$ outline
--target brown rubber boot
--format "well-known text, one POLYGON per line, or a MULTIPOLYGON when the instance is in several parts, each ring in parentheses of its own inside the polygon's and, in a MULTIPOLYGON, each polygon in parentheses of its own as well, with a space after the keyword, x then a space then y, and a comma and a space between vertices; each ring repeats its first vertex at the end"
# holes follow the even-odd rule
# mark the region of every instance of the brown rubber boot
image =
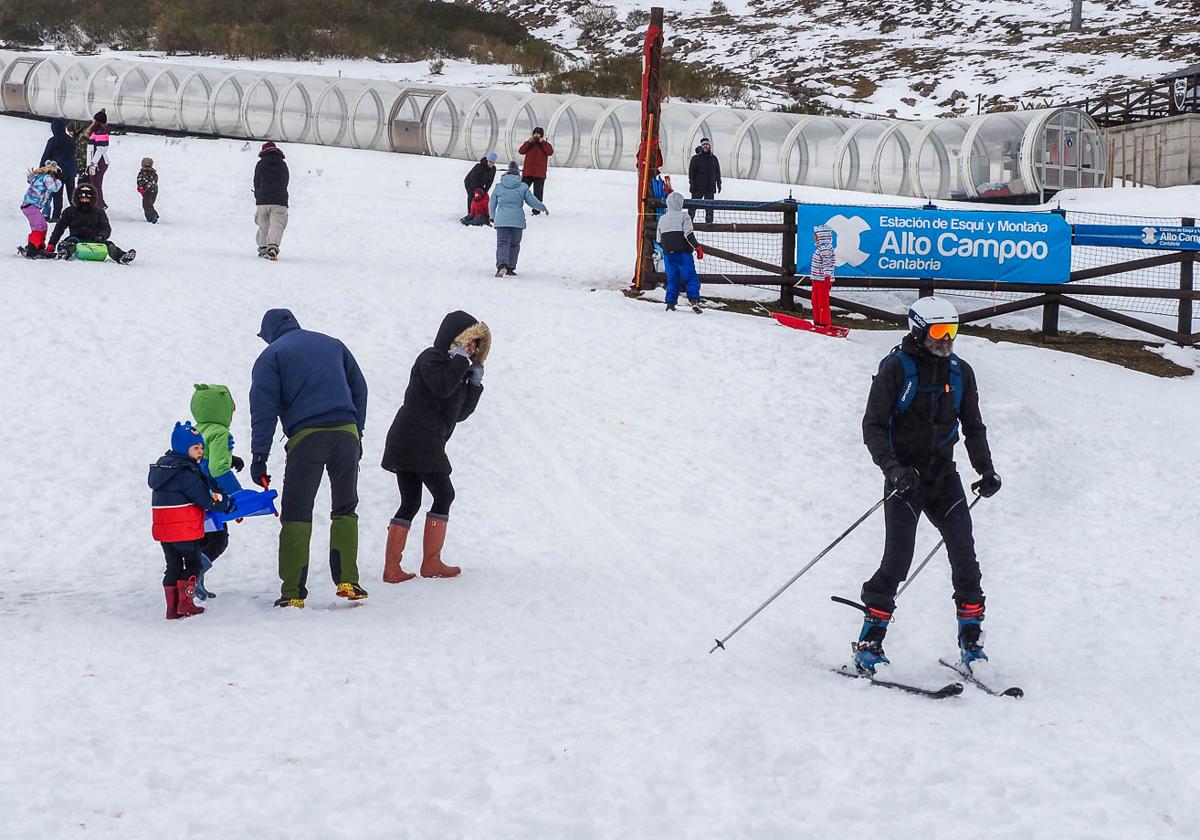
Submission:
POLYGON ((166 611, 165 618, 169 620, 179 619, 183 617, 178 610, 178 590, 176 586, 163 586, 166 600, 166 611))
POLYGON ((205 613, 205 608, 195 605, 194 600, 196 577, 193 576, 186 580, 180 580, 177 584, 178 612, 180 617, 186 617, 205 613))
POLYGON ((410 530, 411 522, 394 518, 389 525, 386 547, 383 581, 387 583, 398 583, 413 579, 417 575, 403 571, 401 565, 403 553, 410 530))
POLYGON ((460 574, 460 568, 443 564, 441 557, 441 553, 446 537, 447 519, 430 514, 426 516, 423 543, 423 558, 420 570, 421 576, 425 578, 445 578, 454 577, 460 574))

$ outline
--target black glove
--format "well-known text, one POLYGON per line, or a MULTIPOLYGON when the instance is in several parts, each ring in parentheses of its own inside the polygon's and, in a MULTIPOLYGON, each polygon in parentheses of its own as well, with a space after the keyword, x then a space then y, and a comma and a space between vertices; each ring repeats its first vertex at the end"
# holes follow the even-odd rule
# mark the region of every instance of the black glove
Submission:
POLYGON ((904 498, 916 487, 919 481, 919 473, 914 467, 894 466, 887 472, 887 480, 892 489, 899 497, 904 498))
POLYGON ((266 472, 267 466, 267 456, 263 455, 254 455, 250 469, 252 483, 265 489, 269 489, 269 484, 272 477, 266 472))
POLYGON ((998 492, 1002 485, 1001 478, 993 471, 988 471, 982 475, 982 477, 971 485, 971 489, 983 498, 990 498, 998 492))
POLYGON ((228 495, 225 495, 222 500, 218 503, 217 510, 222 513, 231 513, 235 508, 235 503, 232 497, 228 495))
POLYGON ((237 456, 232 454, 231 459, 231 467, 237 472, 241 472, 245 466, 244 460, 237 456))

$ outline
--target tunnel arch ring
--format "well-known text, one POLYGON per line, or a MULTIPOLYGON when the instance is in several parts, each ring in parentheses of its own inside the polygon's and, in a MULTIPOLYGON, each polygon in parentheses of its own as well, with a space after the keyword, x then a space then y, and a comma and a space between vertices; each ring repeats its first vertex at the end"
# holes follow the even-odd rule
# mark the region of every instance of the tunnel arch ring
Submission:
POLYGON ((681 164, 683 171, 687 171, 690 165, 691 153, 690 148, 691 138, 695 137, 696 133, 704 127, 712 115, 721 113, 722 109, 712 105, 701 110, 689 126, 680 150, 681 154, 681 164))
POLYGON ((381 135, 386 128, 387 118, 382 98, 376 89, 376 85, 370 85, 355 95, 350 104, 349 110, 350 138, 355 147, 361 149, 367 149, 374 148, 379 142, 381 135), (374 101, 376 108, 376 117, 374 131, 368 141, 364 143, 359 132, 359 121, 355 117, 362 102, 369 97, 374 101))
POLYGON ((910 125, 902 122, 898 122, 888 127, 880 136, 872 158, 870 171, 872 188, 873 192, 883 194, 882 181, 882 157, 888 144, 894 137, 900 146, 903 159, 903 163, 899 170, 904 175, 900 190, 902 194, 912 193, 911 180, 909 175, 910 159, 912 148, 902 130, 910 125))
POLYGON ((119 89, 118 84, 128 72, 123 74, 119 71, 119 67, 113 67, 117 62, 109 61, 103 61, 88 77, 84 90, 84 98, 85 110, 90 111, 97 106, 97 97, 95 89, 96 83, 99 78, 107 73, 114 77, 113 90, 113 99, 112 103, 100 102, 99 107, 107 111, 110 106, 117 113, 117 94, 119 89))
POLYGON ((571 153, 566 162, 561 164, 568 167, 573 166, 583 148, 583 139, 581 135, 581 128, 578 117, 575 112, 574 107, 582 98, 572 94, 567 97, 552 113, 546 124, 547 136, 557 136, 559 123, 565 118, 570 122, 572 137, 572 148, 571 153))
POLYGON ((498 94, 503 92, 496 90, 488 90, 479 95, 465 113, 463 120, 465 145, 469 159, 478 159, 484 157, 475 146, 474 133, 471 128, 473 122, 482 110, 486 110, 489 122, 489 140, 487 146, 492 147, 498 146, 501 130, 501 122, 499 114, 491 101, 498 94))
POLYGON ((276 123, 280 138, 288 142, 300 142, 308 134, 312 120, 312 99, 304 83, 307 77, 297 77, 287 85, 281 91, 276 102, 276 123), (294 134, 288 130, 287 121, 284 117, 284 113, 287 101, 292 93, 298 90, 304 107, 300 113, 303 119, 302 127, 294 134))
POLYGON ((601 113, 591 133, 590 144, 591 157, 594 168, 608 170, 613 169, 616 162, 622 156, 624 141, 623 130, 619 119, 614 119, 618 110, 631 103, 624 101, 617 101, 607 106, 601 113), (610 160, 607 164, 602 165, 599 158, 600 152, 600 142, 605 128, 610 121, 614 124, 614 139, 613 152, 610 160))
POLYGON ((213 89, 210 83, 202 71, 196 70, 185 76, 179 84, 176 94, 176 120, 182 130, 191 132, 204 133, 206 126, 211 128, 210 118, 212 105, 213 89), (199 80, 205 91, 204 117, 197 128, 190 125, 186 117, 184 98, 186 91, 193 80, 199 80))
POLYGON ((854 184, 859 180, 862 164, 861 151, 858 147, 857 135, 867 128, 870 122, 860 122, 843 133, 834 149, 833 160, 833 180, 836 188, 843 190, 850 189, 850 185, 854 184), (843 178, 842 166, 844 158, 848 152, 852 154, 852 172, 847 178, 843 178))
MULTIPOLYGON (((942 198, 949 197, 952 176, 957 169, 957 162, 952 161, 944 142, 936 134, 937 129, 944 126, 944 121, 933 120, 922 129, 913 142, 911 147, 908 167, 909 173, 910 191, 914 196, 927 199, 942 198), (935 152, 939 165, 939 188, 932 194, 925 192, 920 170, 921 159, 926 143, 930 142, 931 138, 935 141, 935 152)), ((966 155, 960 151, 959 159, 966 155)))
POLYGON ((142 115, 148 115, 148 99, 150 88, 150 76, 139 67, 135 66, 127 69, 119 75, 114 87, 114 110, 116 117, 115 122, 124 123, 136 122, 128 118, 127 106, 131 105, 139 109, 142 115), (143 81, 143 92, 141 96, 129 98, 127 103, 127 97, 122 94, 128 79, 139 75, 143 81))
POLYGON ((537 127, 538 114, 531 104, 542 94, 533 93, 524 97, 514 106, 509 115, 506 126, 505 137, 510 155, 510 159, 515 159, 519 145, 515 141, 515 135, 517 123, 520 116, 525 113, 529 115, 534 127, 537 127))
POLYGON ((348 109, 348 103, 336 80, 325 86, 317 97, 313 110, 316 117, 314 121, 314 133, 317 143, 324 145, 339 145, 347 130, 352 114, 348 109), (322 121, 320 117, 322 107, 331 95, 335 97, 341 107, 342 115, 336 135, 331 139, 326 139, 322 131, 322 121))
POLYGON ((154 93, 162 79, 167 79, 173 87, 171 102, 176 99, 180 88, 179 79, 174 68, 165 68, 160 70, 149 79, 144 100, 147 120, 151 127, 160 129, 177 128, 180 123, 177 107, 166 124, 161 124, 155 117, 155 108, 170 108, 169 104, 164 106, 161 102, 157 102, 154 93))
POLYGON ((236 93, 238 103, 236 111, 238 125, 244 127, 245 93, 248 88, 243 88, 242 82, 238 80, 236 72, 231 72, 223 78, 210 92, 209 101, 208 121, 213 131, 219 134, 222 126, 218 124, 217 110, 221 93, 226 87, 231 85, 236 93))
MULTIPOLYGON (((53 102, 54 111, 53 116, 70 119, 64 107, 68 94, 65 87, 68 83, 71 72, 77 68, 84 71, 85 79, 90 79, 92 74, 87 72, 88 59, 78 58, 60 69, 54 83, 53 102)), ((86 81, 83 101, 86 108, 86 81)))
POLYGON ((243 130, 249 139, 255 139, 270 138, 277 127, 277 110, 279 106, 279 96, 267 73, 261 73, 251 84, 247 85, 243 94, 240 110, 240 120, 243 130), (267 91, 271 101, 270 112, 270 118, 264 132, 256 132, 250 123, 252 103, 255 95, 261 86, 267 91))
POLYGON ((739 126, 732 139, 731 150, 732 169, 734 178, 755 179, 762 162, 761 141, 755 128, 756 124, 778 114, 771 112, 762 112, 746 120, 739 126), (740 165, 740 158, 741 145, 748 133, 752 135, 751 160, 749 168, 744 173, 740 165))
POLYGON ((423 141, 428 155, 440 157, 451 157, 458 143, 462 127, 458 111, 450 97, 455 89, 442 89, 428 101, 421 114, 421 128, 423 141), (450 117, 450 135, 444 152, 435 151, 433 141, 433 132, 435 128, 435 122, 433 118, 437 110, 443 103, 449 104, 446 110, 450 117))
MULTIPOLYGON (((964 136, 958 164, 961 183, 968 197, 975 198, 979 196, 978 190, 970 171, 970 166, 974 151, 974 144, 984 127, 991 122, 1000 122, 1004 120, 1019 120, 1021 112, 1004 111, 985 114, 980 118, 972 121, 964 136)), ((1025 140, 1032 125, 1040 122, 1045 125, 1043 118, 1056 112, 1050 111, 1033 118, 1023 129, 1021 142, 1018 147, 1018 171, 1025 183, 1034 187, 1040 187, 1040 181, 1032 176, 1032 164, 1027 158, 1025 140)))
POLYGON ((816 115, 803 115, 787 134, 781 147, 780 168, 780 182, 801 185, 805 184, 807 179, 808 159, 807 148, 802 153, 802 159, 798 167, 797 177, 794 181, 790 176, 791 161, 798 141, 809 123, 816 119, 816 115))

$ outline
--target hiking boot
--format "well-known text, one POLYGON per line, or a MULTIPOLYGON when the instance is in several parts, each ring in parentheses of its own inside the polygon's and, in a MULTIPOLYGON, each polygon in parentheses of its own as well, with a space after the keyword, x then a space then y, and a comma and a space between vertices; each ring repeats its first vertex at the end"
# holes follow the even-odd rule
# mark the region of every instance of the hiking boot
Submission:
POLYGON ((276 261, 279 254, 279 247, 274 245, 268 245, 266 251, 266 258, 271 261, 276 261))
POLYGON ((974 603, 958 602, 957 606, 958 630, 958 638, 962 664, 967 665, 989 659, 983 651, 983 635, 981 625, 984 615, 984 603, 974 603))
POLYGON ((507 266, 501 264, 497 269, 495 276, 499 278, 506 276, 508 272, 507 266))
POLYGON ((353 601, 362 600, 368 598, 368 593, 357 584, 347 583, 342 583, 338 585, 336 592, 337 597, 341 597, 353 601))
POLYGON ((305 605, 305 601, 300 598, 279 597, 274 603, 274 607, 289 607, 303 609, 305 605))
POLYGON ((267 255, 267 250, 266 246, 258 246, 258 257, 266 259, 267 255))
POLYGON ((689 302, 693 312, 697 314, 702 314, 702 308, 699 300, 693 300, 689 302))
POLYGON ((891 613, 870 607, 864 617, 864 621, 858 642, 852 643, 855 667, 861 673, 875 675, 877 666, 891 664, 884 652, 882 642, 886 634, 888 625, 892 619, 891 613))
POLYGON ((127 265, 136 259, 136 250, 130 249, 121 256, 118 260, 119 263, 123 265, 127 265))

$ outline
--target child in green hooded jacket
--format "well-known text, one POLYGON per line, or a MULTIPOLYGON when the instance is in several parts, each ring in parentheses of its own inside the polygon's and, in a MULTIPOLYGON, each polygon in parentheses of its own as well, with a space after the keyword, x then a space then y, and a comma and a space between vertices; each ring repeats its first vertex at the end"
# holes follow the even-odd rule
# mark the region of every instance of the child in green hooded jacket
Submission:
MULTIPOLYGON (((204 438, 205 456, 202 468, 229 497, 242 488, 233 472, 244 469, 244 460, 233 454, 234 440, 230 432, 230 426, 236 405, 227 386, 212 384, 195 384, 190 406, 196 428, 204 438)), ((204 586, 204 574, 212 567, 212 563, 227 549, 229 536, 226 525, 212 526, 206 522, 206 534, 200 550, 200 558, 203 571, 197 576, 196 597, 202 600, 216 596, 204 586)))

